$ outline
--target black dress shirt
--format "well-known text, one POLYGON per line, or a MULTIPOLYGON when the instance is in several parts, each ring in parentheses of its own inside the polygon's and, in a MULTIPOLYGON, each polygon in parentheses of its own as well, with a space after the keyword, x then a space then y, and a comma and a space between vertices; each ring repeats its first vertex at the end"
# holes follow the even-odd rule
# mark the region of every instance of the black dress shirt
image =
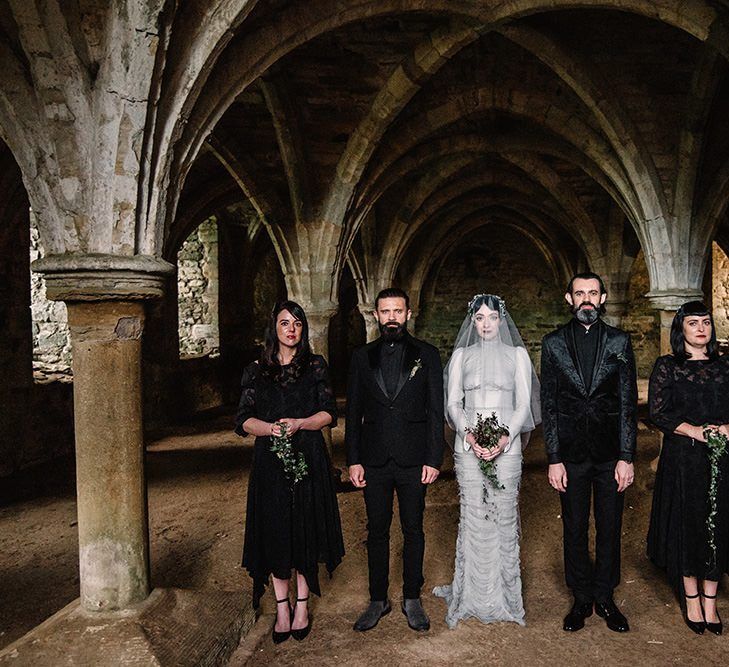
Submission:
POLYGON ((395 393, 401 371, 404 347, 402 338, 400 341, 388 342, 383 341, 380 351, 380 365, 385 385, 389 396, 392 397, 395 393))
POLYGON ((573 319, 573 327, 575 344, 577 359, 586 388, 589 390, 591 383, 595 363, 599 337, 599 327, 597 322, 587 328, 575 319, 573 319))

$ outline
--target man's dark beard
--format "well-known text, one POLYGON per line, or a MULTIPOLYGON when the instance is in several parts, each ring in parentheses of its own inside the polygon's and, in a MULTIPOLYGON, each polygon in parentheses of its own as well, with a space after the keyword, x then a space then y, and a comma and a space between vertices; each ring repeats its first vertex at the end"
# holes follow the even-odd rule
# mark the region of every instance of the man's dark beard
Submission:
POLYGON ((595 323, 600 316, 600 311, 599 307, 593 304, 591 308, 583 308, 582 305, 577 307, 573 307, 573 313, 578 321, 579 322, 584 325, 591 325, 595 323))
POLYGON ((379 327, 381 336, 385 342, 394 342, 402 339, 407 329, 407 321, 402 324, 394 324, 388 323, 383 325, 380 322, 379 327))

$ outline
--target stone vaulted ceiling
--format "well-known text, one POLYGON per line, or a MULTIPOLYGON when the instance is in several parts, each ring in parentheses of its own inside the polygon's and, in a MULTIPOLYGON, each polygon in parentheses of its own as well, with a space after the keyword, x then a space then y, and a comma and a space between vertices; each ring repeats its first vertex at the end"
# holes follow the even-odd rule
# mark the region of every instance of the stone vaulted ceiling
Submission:
POLYGON ((0 130, 19 166, 47 248, 54 254, 171 257, 188 232, 210 214, 245 200, 261 221, 250 234, 266 233, 275 247, 290 293, 305 303, 334 302, 344 266, 352 272, 363 302, 395 278, 412 287, 461 240, 507 224, 539 249, 558 281, 575 269, 589 266, 605 275, 612 287, 624 285, 639 247, 644 250, 654 302, 698 293, 712 238, 722 238, 729 199, 729 73, 729 8, 724 0, 624 0, 612 2, 457 0, 291 0, 201 0, 179 3, 145 0, 117 5, 96 0, 7 1, 0 4, 0 58, 5 76, 0 93, 0 130))
MULTIPOLYGON (((240 92, 222 114, 205 142, 230 174, 226 188, 245 192, 265 219, 286 271, 301 271, 296 254, 334 268, 335 277, 347 262, 363 288, 363 297, 398 277, 415 288, 428 270, 456 241, 496 221, 513 226, 542 250, 560 282, 574 268, 589 266, 622 283, 641 244, 653 261, 651 277, 657 287, 682 267, 669 267, 676 244, 698 247, 711 236, 720 216, 717 193, 726 191, 728 133, 723 121, 729 108, 726 59, 716 48, 669 24, 643 16, 601 8, 538 13, 485 28, 470 18, 444 12, 406 12, 355 21, 325 31, 284 54, 240 92)), ((275 19, 277 4, 259 3, 230 44, 251 39, 258 27, 275 19)), ((192 191, 216 170, 206 152, 191 164, 186 187, 192 191)), ((700 274, 704 265, 683 270, 700 274)), ((221 185, 220 197, 231 196, 221 185)))

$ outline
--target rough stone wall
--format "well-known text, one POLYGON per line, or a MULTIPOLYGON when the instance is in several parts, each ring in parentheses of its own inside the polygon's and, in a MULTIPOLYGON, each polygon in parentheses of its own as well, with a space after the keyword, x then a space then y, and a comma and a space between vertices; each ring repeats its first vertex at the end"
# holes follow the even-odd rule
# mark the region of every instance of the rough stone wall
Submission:
POLYGON ((652 308, 648 300, 644 295, 650 290, 649 277, 644 255, 641 249, 634 263, 627 292, 628 302, 628 309, 623 319, 622 328, 630 333, 635 354, 638 376, 644 378, 649 376, 656 359, 660 353, 660 328, 658 311, 652 308))
POLYGON ((713 313, 717 337, 720 341, 729 339, 729 259, 717 243, 713 243, 713 260, 712 291, 713 313))
POLYGON ((538 368, 542 337, 568 318, 568 310, 562 294, 563 286, 557 285, 552 270, 536 247, 515 230, 507 227, 488 226, 452 251, 437 274, 429 277, 433 287, 423 291, 425 302, 421 307, 417 320, 417 335, 437 346, 444 361, 449 357, 458 330, 465 316, 467 304, 474 294, 485 292, 498 294, 504 298, 508 309, 517 326, 534 363, 538 368))
POLYGON ((219 288, 218 273, 218 232, 215 218, 210 218, 198 227, 183 244, 178 252, 178 291, 180 356, 184 357, 208 354, 215 355, 219 352, 220 343, 219 336, 218 303, 219 288))
MULTIPOLYGON (((32 272, 31 277, 31 300, 34 374, 38 380, 53 379, 70 379, 72 359, 70 338, 67 321, 67 312, 65 303, 46 299, 45 279, 39 274, 32 272)), ((30 215, 30 261, 44 256, 44 249, 41 245, 35 215, 30 215)))

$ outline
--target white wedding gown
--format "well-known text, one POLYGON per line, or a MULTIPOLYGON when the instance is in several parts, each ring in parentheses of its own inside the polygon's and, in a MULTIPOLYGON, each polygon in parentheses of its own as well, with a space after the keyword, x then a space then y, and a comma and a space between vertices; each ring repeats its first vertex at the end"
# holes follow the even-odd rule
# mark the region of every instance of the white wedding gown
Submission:
POLYGON ((454 458, 460 498, 460 516, 455 559, 455 571, 452 584, 434 588, 434 594, 445 599, 448 605, 446 622, 452 629, 460 619, 476 618, 484 622, 509 621, 524 625, 524 611, 522 598, 519 549, 520 531, 518 503, 522 463, 521 430, 531 418, 530 411, 532 368, 528 354, 523 347, 513 347, 497 341, 456 349, 451 362, 447 388, 449 421, 456 429, 454 458), (478 466, 478 460, 464 439, 465 427, 475 425, 477 413, 486 418, 493 413, 509 428, 510 442, 506 450, 495 459, 498 478, 504 489, 495 489, 485 478, 478 466), (483 362, 484 353, 489 360, 486 368, 483 362))

